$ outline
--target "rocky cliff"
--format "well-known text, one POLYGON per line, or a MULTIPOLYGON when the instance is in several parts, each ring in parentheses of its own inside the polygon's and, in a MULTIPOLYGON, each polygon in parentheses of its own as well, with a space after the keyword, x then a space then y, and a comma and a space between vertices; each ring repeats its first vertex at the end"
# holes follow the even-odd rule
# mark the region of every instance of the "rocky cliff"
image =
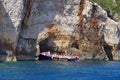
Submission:
POLYGON ((0 61, 4 61, 4 60, 8 61, 25 60, 35 60, 35 56, 40 54, 39 53, 41 52, 50 51, 53 53, 63 54, 72 55, 79 55, 81 60, 89 59, 98 60, 108 60, 106 59, 113 60, 119 60, 120 56, 119 53, 119 49, 120 28, 119 23, 109 18, 107 14, 98 4, 90 2, 91 1, 85 0, 0 0, 0 56, 0 61))

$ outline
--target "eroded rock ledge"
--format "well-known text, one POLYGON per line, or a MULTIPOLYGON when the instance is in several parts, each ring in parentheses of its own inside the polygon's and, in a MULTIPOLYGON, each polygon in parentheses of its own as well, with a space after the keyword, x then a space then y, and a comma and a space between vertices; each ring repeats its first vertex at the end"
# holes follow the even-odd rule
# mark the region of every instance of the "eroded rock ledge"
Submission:
POLYGON ((40 54, 40 52, 51 51, 52 53, 57 52, 58 54, 77 55, 79 56, 81 60, 89 59, 98 60, 119 60, 120 56, 119 55, 119 43, 120 27, 119 23, 112 20, 108 17, 106 11, 103 10, 100 6, 95 3, 92 3, 87 0, 1 0, 0 3, 0 45, 1 54, 0 59, 1 61, 5 60, 9 61, 24 60, 35 60, 35 56, 40 54))

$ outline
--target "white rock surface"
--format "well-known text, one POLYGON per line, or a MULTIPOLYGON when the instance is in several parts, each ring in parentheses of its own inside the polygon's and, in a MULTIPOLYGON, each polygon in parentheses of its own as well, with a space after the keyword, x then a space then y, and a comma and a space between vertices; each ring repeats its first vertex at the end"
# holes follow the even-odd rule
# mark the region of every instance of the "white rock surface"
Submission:
POLYGON ((1 8, 1 10, 0 10, 2 14, 1 24, 0 27, 2 31, 0 31, 1 35, 0 33, 0 36, 4 36, 5 39, 10 43, 16 43, 16 42, 18 38, 19 29, 21 22, 22 17, 23 5, 23 0, 3 0, 0 2, 1 8))
POLYGON ((15 50, 17 43, 19 33, 20 29, 21 22, 22 18, 23 6, 23 0, 0 0, 0 43, 1 47, 0 49, 9 50, 13 51, 14 52, 11 52, 15 54, 15 50))

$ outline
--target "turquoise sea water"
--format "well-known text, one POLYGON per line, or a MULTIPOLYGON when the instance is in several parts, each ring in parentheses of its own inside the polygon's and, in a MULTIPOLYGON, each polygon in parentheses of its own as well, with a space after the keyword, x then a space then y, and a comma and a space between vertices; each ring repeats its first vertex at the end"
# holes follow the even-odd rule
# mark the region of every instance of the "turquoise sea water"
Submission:
POLYGON ((118 61, 88 61, 72 62, 48 61, 24 61, 22 62, 13 62, 15 63, 9 62, 4 62, 0 63, 0 80, 120 80, 120 62, 118 61))

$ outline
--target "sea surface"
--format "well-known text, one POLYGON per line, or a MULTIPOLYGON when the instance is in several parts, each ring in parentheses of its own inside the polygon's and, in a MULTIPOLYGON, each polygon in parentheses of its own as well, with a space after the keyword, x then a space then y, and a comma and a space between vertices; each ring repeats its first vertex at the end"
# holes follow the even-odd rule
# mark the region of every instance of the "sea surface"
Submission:
POLYGON ((54 61, 22 61, 20 62, 1 62, 0 65, 0 80, 120 80, 120 61, 88 61, 72 62, 54 61))

